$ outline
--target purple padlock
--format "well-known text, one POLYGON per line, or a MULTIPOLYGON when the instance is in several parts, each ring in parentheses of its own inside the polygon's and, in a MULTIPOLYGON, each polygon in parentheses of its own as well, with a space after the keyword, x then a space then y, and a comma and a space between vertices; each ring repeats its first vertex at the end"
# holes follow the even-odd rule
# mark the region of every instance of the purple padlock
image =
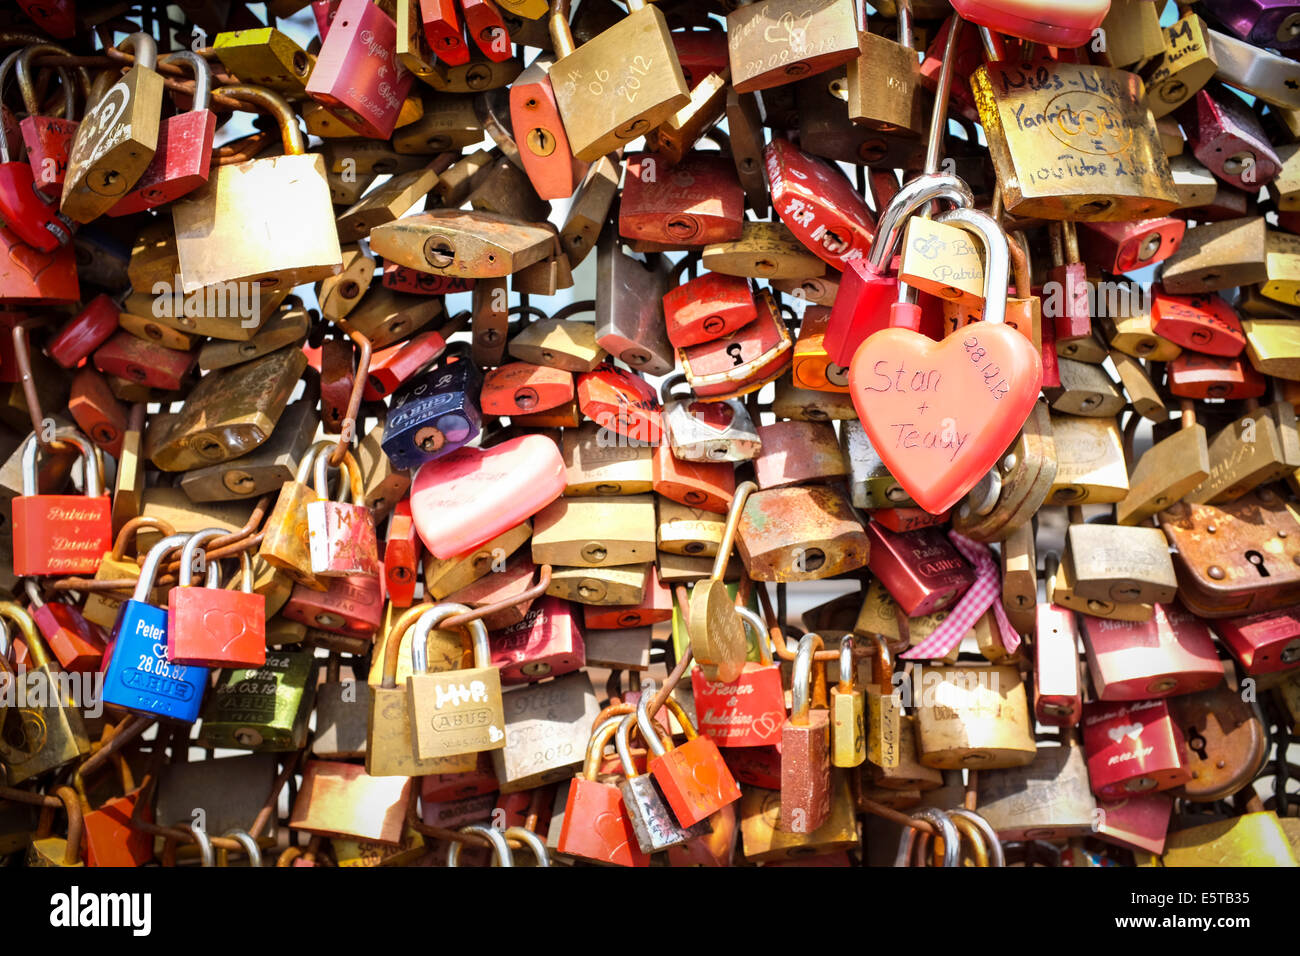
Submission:
POLYGON ((1204 7, 1230 31, 1253 45, 1283 51, 1300 50, 1300 4, 1276 0, 1205 0, 1204 7))

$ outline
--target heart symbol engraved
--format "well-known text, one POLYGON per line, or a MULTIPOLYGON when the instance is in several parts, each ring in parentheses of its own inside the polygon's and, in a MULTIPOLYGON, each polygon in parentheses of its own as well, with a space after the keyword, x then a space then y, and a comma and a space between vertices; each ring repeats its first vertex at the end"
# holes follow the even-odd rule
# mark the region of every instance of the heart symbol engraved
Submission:
POLYGON ((1139 723, 1112 727, 1108 730, 1108 735, 1113 742, 1120 742, 1126 736, 1135 740, 1139 737, 1143 729, 1143 725, 1139 723))
POLYGON ((503 739, 505 734, 495 725, 489 725, 488 730, 489 740, 494 743, 503 739))
POLYGON ((543 435, 531 433, 485 449, 465 447, 421 466, 414 478, 411 495, 412 513, 418 534, 426 547, 439 559, 452 558, 486 542, 537 513, 562 494, 565 484, 565 464, 555 441, 543 435))
POLYGON ((907 328, 888 328, 871 335, 856 351, 849 372, 851 398, 873 448, 910 496, 929 513, 938 514, 950 508, 978 482, 1017 435, 1038 396, 1042 380, 1042 360, 1026 337, 1006 324, 975 322, 937 342, 907 328))

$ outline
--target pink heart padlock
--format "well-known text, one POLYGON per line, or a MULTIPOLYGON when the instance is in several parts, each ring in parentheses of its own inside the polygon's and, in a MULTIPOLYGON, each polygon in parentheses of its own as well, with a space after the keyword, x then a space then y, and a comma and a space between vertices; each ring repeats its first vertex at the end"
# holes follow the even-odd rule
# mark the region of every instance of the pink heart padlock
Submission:
POLYGON ((440 559, 448 559, 478 546, 531 517, 562 494, 565 486, 565 464, 556 443, 543 435, 531 434, 512 439, 487 449, 463 448, 421 466, 414 478, 410 500, 416 530, 426 548, 440 559))
MULTIPOLYGON (((873 334, 857 349, 849 369, 850 395, 870 443, 890 472, 917 503, 932 515, 949 509, 981 479, 1016 436, 1028 416, 1042 386, 1042 359, 1026 336, 1000 321, 1005 310, 1006 256, 1004 243, 1000 255, 986 255, 985 316, 997 318, 968 325, 937 342, 917 332, 917 308, 900 304, 889 327, 873 334)), ((1001 232, 986 214, 959 208, 939 217, 939 221, 953 221, 982 233, 986 239, 1001 232)))

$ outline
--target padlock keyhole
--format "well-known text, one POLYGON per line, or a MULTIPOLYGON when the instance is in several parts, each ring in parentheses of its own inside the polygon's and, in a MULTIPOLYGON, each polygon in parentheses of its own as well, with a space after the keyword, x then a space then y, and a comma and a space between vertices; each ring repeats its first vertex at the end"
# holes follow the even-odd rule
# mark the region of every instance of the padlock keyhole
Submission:
POLYGON ((1188 746, 1201 760, 1208 760, 1207 742, 1203 735, 1201 735, 1195 726, 1187 728, 1187 736, 1188 746))
POLYGON ((1269 571, 1264 565, 1264 556, 1259 552, 1255 550, 1251 550, 1244 553, 1244 556, 1248 562, 1255 566, 1261 577, 1270 577, 1269 571))

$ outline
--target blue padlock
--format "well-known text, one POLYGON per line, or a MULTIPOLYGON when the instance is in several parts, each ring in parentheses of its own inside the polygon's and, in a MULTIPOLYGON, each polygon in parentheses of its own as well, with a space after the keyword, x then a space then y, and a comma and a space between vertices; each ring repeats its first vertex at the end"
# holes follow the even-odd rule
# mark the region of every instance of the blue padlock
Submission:
POLYGON ((481 387, 481 374, 470 358, 468 344, 456 343, 448 349, 433 368, 410 379, 394 392, 385 424, 381 447, 390 460, 394 469, 408 469, 441 457, 467 444, 480 433, 482 420, 478 397, 481 387))
MULTIPOLYGON (((183 547, 190 538, 190 534, 177 534, 165 538, 149 550, 132 598, 122 603, 105 652, 103 700, 107 704, 156 718, 192 723, 198 718, 204 691, 209 683, 209 668, 171 663, 167 659, 168 612, 166 607, 155 607, 147 602, 160 565, 170 553, 183 547)), ((215 560, 208 567, 216 569, 215 560)))

